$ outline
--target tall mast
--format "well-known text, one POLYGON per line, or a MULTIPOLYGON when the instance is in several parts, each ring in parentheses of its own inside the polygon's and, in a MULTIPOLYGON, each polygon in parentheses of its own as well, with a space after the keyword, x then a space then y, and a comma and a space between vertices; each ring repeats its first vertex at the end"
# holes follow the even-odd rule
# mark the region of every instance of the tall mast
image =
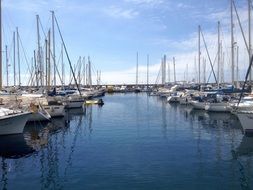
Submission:
POLYGON ((194 82, 197 82, 198 75, 197 66, 196 56, 194 56, 194 82))
POLYGON ((166 55, 164 55, 163 60, 163 84, 167 83, 166 82, 166 64, 167 60, 166 59, 166 55))
POLYGON ((136 60, 136 88, 138 85, 138 53, 137 51, 136 60))
POLYGON ((45 58, 46 68, 45 73, 46 71, 45 76, 45 86, 48 88, 47 84, 48 86, 48 40, 46 37, 45 42, 45 58))
POLYGON ((81 84, 81 73, 82 63, 82 59, 80 55, 79 58, 79 59, 77 67, 78 69, 78 82, 80 86, 81 84))
POLYGON ((233 14, 233 0, 231 0, 231 80, 233 81, 231 81, 234 86, 234 29, 233 14))
POLYGON ((19 86, 21 86, 20 70, 20 60, 19 45, 19 35, 18 26, 16 29, 16 34, 17 38, 16 36, 17 44, 17 52, 18 66, 18 76, 19 86))
POLYGON ((35 72, 36 84, 37 88, 39 84, 38 83, 38 73, 37 66, 38 68, 36 57, 36 53, 34 49, 34 62, 35 72))
POLYGON ((85 57, 83 57, 83 62, 82 60, 83 68, 83 84, 85 87, 86 75, 86 66, 85 57))
POLYGON ((0 0, 0 90, 2 90, 2 7, 1 3, 2 5, 2 0, 0 0))
POLYGON ((8 57, 8 48, 6 44, 5 48, 6 58, 6 71, 7 77, 6 75, 7 86, 9 86, 9 68, 8 70, 9 65, 8 60, 9 62, 8 57))
POLYGON ((15 37, 15 32, 13 32, 13 42, 14 46, 13 53, 13 63, 14 71, 13 69, 14 73, 14 86, 16 86, 16 45, 15 40, 16 42, 15 37))
POLYGON ((218 21, 218 60, 217 71, 217 75, 218 89, 220 85, 220 66, 221 58, 220 54, 221 56, 220 49, 220 21, 218 21))
POLYGON ((206 60, 203 56, 203 83, 206 84, 206 60))
POLYGON ((62 43, 61 52, 61 57, 62 65, 61 63, 62 67, 62 75, 63 87, 65 84, 65 73, 64 62, 64 58, 63 54, 64 48, 62 43))
POLYGON ((170 83, 170 65, 169 60, 167 64, 168 66, 168 83, 170 83))
MULTIPOLYGON (((251 0, 248 0, 248 22, 250 23, 248 23, 249 39, 249 65, 250 63, 252 54, 251 39, 251 19, 252 9, 251 11, 252 7, 252 4, 251 0)), ((252 69, 250 69, 249 80, 251 83, 252 79, 252 69)))
POLYGON ((51 82, 51 33, 49 29, 48 34, 48 46, 47 50, 48 48, 48 54, 47 52, 48 56, 48 80, 47 80, 48 82, 47 87, 48 85, 48 90, 50 90, 51 82))
POLYGON ((173 61, 174 71, 174 83, 176 83, 176 75, 175 62, 175 57, 173 57, 173 61))
POLYGON ((52 15, 52 36, 53 40, 52 38, 53 42, 53 48, 52 46, 53 50, 53 58, 54 72, 54 87, 56 87, 56 65, 55 50, 55 35, 54 22, 55 18, 54 13, 54 11, 51 11, 52 15))
POLYGON ((88 57, 88 70, 89 78, 88 76, 90 88, 92 87, 92 82, 91 69, 91 64, 90 57, 88 57))
POLYGON ((201 83, 200 74, 200 65, 201 59, 200 61, 201 57, 200 59, 201 56, 200 43, 200 36, 201 28, 199 24, 198 29, 198 79, 199 85, 201 83))
MULTIPOLYGON (((38 79, 42 80, 41 75, 40 77, 41 72, 40 70, 42 62, 41 64, 41 51, 40 42, 40 38, 39 23, 39 15, 36 15, 37 27, 37 49, 38 47, 37 52, 37 66, 36 68, 37 76, 36 80, 40 80, 38 79)), ((39 84, 39 81, 37 81, 37 84, 39 84)))
POLYGON ((239 85, 239 47, 237 44, 236 49, 236 73, 237 85, 239 85))

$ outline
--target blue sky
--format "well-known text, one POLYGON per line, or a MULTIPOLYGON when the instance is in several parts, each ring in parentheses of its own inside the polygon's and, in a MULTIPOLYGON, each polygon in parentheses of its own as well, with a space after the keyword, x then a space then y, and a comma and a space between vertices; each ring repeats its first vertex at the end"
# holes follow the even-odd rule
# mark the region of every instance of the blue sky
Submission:
MULTIPOLYGON (((174 55, 176 58, 178 79, 183 79, 183 74, 185 70, 187 62, 191 71, 189 71, 189 81, 194 77, 194 56, 197 55, 197 28, 200 23, 207 38, 211 54, 215 55, 217 32, 217 21, 221 19, 224 40, 228 53, 229 45, 229 0, 128 0, 95 0, 91 1, 85 0, 8 0, 3 0, 4 45, 12 46, 12 33, 18 25, 22 41, 29 60, 33 56, 33 51, 36 47, 36 24, 35 15, 39 13, 45 32, 50 26, 50 10, 54 10, 57 18, 73 64, 76 63, 79 56, 90 56, 94 66, 94 70, 98 69, 102 71, 102 82, 106 84, 111 83, 134 83, 135 77, 136 51, 139 51, 140 77, 140 82, 145 82, 146 62, 146 55, 150 54, 150 71, 151 77, 150 82, 155 82, 159 69, 161 55, 166 54, 170 63, 174 55)), ((246 31, 246 22, 247 0, 238 0, 236 3, 246 31)), ((238 36, 237 41, 241 48, 240 61, 245 65, 245 56, 243 44, 238 30, 237 29, 238 36)), ((27 67, 22 54, 22 72, 24 79, 27 72, 27 67)), ((56 36, 57 57, 58 59, 61 44, 57 33, 56 36)), ((12 59, 10 56, 10 63, 12 59)))

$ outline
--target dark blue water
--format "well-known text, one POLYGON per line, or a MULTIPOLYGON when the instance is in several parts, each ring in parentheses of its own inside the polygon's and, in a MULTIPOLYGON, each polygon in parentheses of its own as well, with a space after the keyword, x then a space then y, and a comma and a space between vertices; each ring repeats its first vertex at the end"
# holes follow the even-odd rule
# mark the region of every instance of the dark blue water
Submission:
POLYGON ((24 134, 5 137, 0 137, 0 189, 104 189, 143 189, 147 190, 164 189, 253 189, 253 138, 242 135, 241 126, 236 117, 230 114, 211 113, 190 110, 190 107, 170 104, 157 97, 149 97, 144 94, 115 94, 104 97, 105 106, 101 107, 96 106, 88 107, 84 110, 79 109, 69 111, 68 117, 54 120, 50 123, 30 124, 25 127, 24 134))

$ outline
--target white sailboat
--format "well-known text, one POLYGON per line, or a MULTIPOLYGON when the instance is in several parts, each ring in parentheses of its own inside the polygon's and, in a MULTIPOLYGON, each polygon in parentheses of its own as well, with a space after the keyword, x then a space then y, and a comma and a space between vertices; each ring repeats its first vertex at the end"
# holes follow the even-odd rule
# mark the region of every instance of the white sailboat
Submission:
POLYGON ((194 100, 190 101, 190 103, 193 107, 195 109, 201 110, 205 110, 206 102, 202 102, 194 100))
POLYGON ((0 108, 0 135, 6 135, 22 133, 25 125, 31 115, 30 112, 24 112, 15 110, 11 110, 6 108, 0 108))

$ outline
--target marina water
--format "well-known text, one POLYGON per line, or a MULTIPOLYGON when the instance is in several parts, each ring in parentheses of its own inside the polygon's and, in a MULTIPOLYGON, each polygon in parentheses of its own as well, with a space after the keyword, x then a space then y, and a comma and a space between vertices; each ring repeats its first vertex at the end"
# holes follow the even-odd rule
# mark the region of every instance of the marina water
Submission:
POLYGON ((65 118, 54 119, 51 123, 31 123, 26 126, 23 134, 0 137, 0 159, 1 163, 0 172, 1 179, 0 184, 1 189, 111 189, 223 189, 253 189, 253 137, 243 136, 240 123, 234 115, 223 113, 211 113, 193 110, 189 107, 175 104, 169 104, 164 100, 158 97, 148 96, 144 93, 137 94, 131 93, 123 94, 106 95, 104 99, 105 105, 101 107, 97 106, 90 106, 85 109, 79 109, 69 110, 65 118))

